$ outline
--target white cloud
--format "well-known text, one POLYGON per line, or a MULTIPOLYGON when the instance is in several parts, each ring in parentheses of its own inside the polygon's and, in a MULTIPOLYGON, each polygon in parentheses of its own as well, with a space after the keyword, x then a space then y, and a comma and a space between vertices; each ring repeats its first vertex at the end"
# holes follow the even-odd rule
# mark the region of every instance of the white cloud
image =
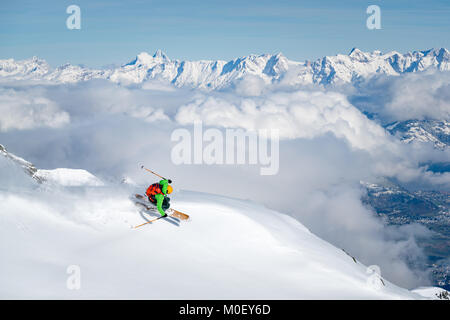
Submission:
POLYGON ((258 96, 262 94, 267 88, 267 84, 265 80, 258 76, 249 74, 238 80, 234 83, 234 87, 235 91, 238 95, 247 96, 258 96))
POLYGON ((230 127, 243 128, 248 130, 269 129, 279 129, 281 138, 289 139, 304 138, 310 139, 325 134, 329 132, 340 138, 344 138, 352 147, 370 151, 382 144, 391 144, 384 129, 368 119, 357 109, 349 103, 344 95, 335 92, 307 91, 293 91, 291 92, 271 92, 261 97, 249 98, 231 98, 227 95, 213 94, 205 95, 192 102, 180 107, 175 118, 179 123, 185 125, 201 120, 206 125, 222 127, 230 127))
POLYGON ((362 84, 358 89, 351 92, 350 100, 362 110, 377 114, 384 123, 414 119, 422 120, 427 119, 450 120, 450 72, 430 72, 428 73, 410 73, 395 77, 387 77, 383 76, 377 79, 372 79, 362 84))
POLYGON ((39 127, 46 127, 57 128, 67 124, 71 121, 68 113, 61 110, 56 103, 42 95, 42 91, 38 89, 20 90, 0 88, 0 131, 6 131, 14 129, 24 130, 25 129, 31 129, 39 127))
POLYGON ((415 287, 427 283, 428 273, 422 269, 411 270, 406 261, 413 261, 420 265, 426 260, 423 252, 417 245, 415 237, 420 236, 425 237, 430 236, 431 232, 421 225, 398 226, 387 226, 359 201, 363 191, 349 186, 341 185, 325 191, 315 191, 301 195, 302 208, 298 208, 298 216, 307 226, 321 237, 346 250, 368 265, 375 264, 381 267, 382 275, 390 279, 395 279, 399 285, 406 287, 415 287))
POLYGON ((407 120, 412 118, 419 119, 426 119, 428 118, 441 120, 446 119, 450 119, 450 73, 435 73, 427 75, 410 74, 393 82, 391 89, 393 96, 391 101, 387 103, 383 112, 397 120, 407 120))

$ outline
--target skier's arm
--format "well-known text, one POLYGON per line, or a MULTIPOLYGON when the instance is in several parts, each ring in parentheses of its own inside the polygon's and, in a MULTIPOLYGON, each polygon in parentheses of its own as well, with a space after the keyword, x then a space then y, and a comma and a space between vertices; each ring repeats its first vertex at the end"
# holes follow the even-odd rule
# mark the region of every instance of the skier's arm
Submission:
POLYGON ((162 208, 162 204, 164 199, 164 195, 160 194, 157 194, 156 193, 155 198, 157 202, 157 208, 159 212, 161 215, 165 215, 165 213, 163 209, 162 208))
POLYGON ((169 181, 165 179, 163 180, 162 180, 159 182, 162 187, 161 191, 165 194, 167 194, 167 190, 169 182, 167 182, 169 181))

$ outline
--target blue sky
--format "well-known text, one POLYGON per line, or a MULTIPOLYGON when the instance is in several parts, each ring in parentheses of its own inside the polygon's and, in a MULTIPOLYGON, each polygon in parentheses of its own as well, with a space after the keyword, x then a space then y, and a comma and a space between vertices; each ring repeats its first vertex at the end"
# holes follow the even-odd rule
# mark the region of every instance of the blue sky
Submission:
POLYGON ((63 0, 35 1, 14 0, 0 2, 0 59, 9 58, 22 59, 36 56, 46 59, 53 67, 67 62, 95 67, 113 64, 125 64, 139 52, 146 51, 152 53, 160 48, 171 58, 195 60, 202 59, 229 59, 254 53, 274 53, 281 52, 291 59, 300 61, 340 53, 348 53, 353 46, 363 50, 400 51, 423 50, 435 47, 450 47, 450 1, 432 0, 425 1, 409 0, 372 1, 340 0, 306 1, 270 0, 245 1, 229 0, 163 0, 130 0, 126 1, 106 0, 63 0), (366 25, 366 7, 372 3, 381 7, 381 30, 367 30, 366 25), (66 28, 66 7, 76 3, 81 9, 81 30, 70 30, 66 28))

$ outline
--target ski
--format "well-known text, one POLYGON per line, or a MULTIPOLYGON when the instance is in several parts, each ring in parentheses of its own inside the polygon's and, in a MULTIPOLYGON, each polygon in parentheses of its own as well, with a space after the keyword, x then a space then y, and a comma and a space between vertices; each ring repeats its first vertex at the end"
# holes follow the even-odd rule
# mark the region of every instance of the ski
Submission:
POLYGON ((189 215, 186 214, 174 209, 169 208, 169 209, 167 210, 171 212, 170 216, 177 218, 181 220, 189 220, 189 215))
MULTIPOLYGON (((181 220, 189 220, 190 216, 186 214, 174 209, 170 208, 167 210, 169 214, 167 214, 171 217, 177 218, 181 220)), ((135 194, 135 198, 145 202, 145 203, 140 202, 136 202, 136 204, 138 204, 142 206, 147 210, 152 211, 156 211, 157 209, 152 203, 151 206, 150 206, 146 204, 148 202, 146 198, 143 195, 139 194, 135 194)))

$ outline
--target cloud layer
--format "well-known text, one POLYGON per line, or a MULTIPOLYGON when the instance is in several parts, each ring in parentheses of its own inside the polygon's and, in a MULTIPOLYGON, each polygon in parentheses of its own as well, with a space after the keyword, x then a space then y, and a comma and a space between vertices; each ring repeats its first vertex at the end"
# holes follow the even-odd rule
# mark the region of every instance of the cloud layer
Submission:
POLYGON ((43 90, 31 88, 25 90, 0 88, 0 131, 7 131, 16 129, 20 130, 29 129, 33 129, 39 127, 46 127, 57 128, 69 123, 70 119, 69 113, 61 110, 55 102, 45 97, 43 90))
POLYGON ((386 123, 414 119, 422 120, 427 119, 446 120, 450 119, 450 72, 436 72, 432 73, 412 73, 403 75, 396 77, 380 77, 366 82, 361 85, 358 91, 351 95, 350 99, 359 109, 378 115, 382 121, 386 123))

